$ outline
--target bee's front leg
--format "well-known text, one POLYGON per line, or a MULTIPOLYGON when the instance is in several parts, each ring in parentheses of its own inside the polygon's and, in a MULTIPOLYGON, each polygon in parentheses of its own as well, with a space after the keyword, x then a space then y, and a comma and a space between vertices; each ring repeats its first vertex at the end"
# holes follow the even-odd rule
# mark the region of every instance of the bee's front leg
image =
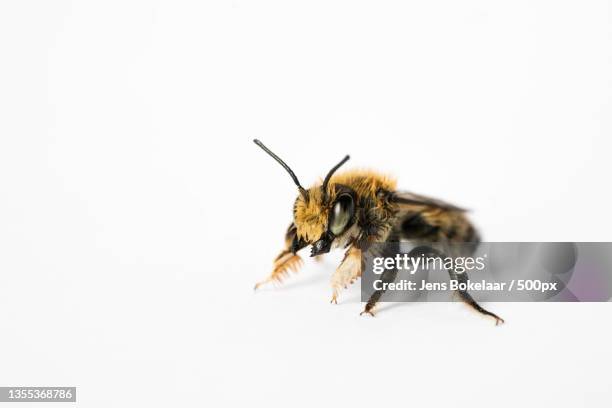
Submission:
POLYGON ((337 298, 339 291, 343 288, 345 288, 361 276, 363 268, 362 251, 358 248, 352 245, 346 252, 343 260, 332 276, 331 283, 333 293, 332 298, 330 303, 337 303, 337 298))
POLYGON ((254 290, 257 290, 260 286, 273 281, 281 283, 284 277, 291 271, 297 272, 303 262, 301 258, 295 253, 305 246, 303 242, 297 238, 297 230, 294 224, 292 222, 287 231, 285 237, 285 249, 275 258, 273 271, 267 278, 255 284, 254 290))

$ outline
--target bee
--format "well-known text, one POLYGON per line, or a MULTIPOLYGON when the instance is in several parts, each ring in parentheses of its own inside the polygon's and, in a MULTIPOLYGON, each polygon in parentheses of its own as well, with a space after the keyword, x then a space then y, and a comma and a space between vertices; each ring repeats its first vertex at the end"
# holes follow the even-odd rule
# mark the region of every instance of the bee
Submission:
MULTIPOLYGON (((393 243, 407 240, 416 244, 415 249, 410 252, 410 256, 422 255, 444 257, 446 248, 455 243, 469 243, 468 250, 473 254, 480 241, 479 234, 466 216, 466 210, 443 201, 408 192, 397 191, 394 179, 373 171, 355 170, 336 173, 339 168, 351 158, 346 156, 328 172, 322 181, 305 190, 289 166, 256 138, 255 143, 281 165, 289 174, 299 191, 293 206, 293 220, 286 231, 284 247, 274 260, 272 272, 267 278, 255 285, 255 290, 264 284, 271 282, 281 282, 290 270, 297 272, 303 262, 298 252, 307 246, 311 246, 310 257, 319 257, 335 248, 343 248, 345 252, 344 258, 333 274, 331 280, 332 295, 331 303, 337 303, 340 291, 360 278, 364 269, 364 255, 375 242, 393 243)), ((458 290, 460 299, 481 314, 492 317, 496 324, 505 322, 499 316, 481 307, 466 290, 458 290)), ((374 309, 385 290, 377 290, 372 294, 361 313, 374 316, 374 309)), ((383 282, 394 282, 398 270, 389 269, 380 276, 383 282)), ((460 282, 468 282, 467 273, 456 273, 451 269, 449 275, 460 282)))

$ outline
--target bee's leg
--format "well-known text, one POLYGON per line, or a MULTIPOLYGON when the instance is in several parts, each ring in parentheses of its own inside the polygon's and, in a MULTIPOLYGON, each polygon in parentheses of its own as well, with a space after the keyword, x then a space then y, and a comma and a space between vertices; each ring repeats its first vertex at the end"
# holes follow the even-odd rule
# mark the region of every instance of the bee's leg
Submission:
MULTIPOLYGON (((375 306, 385 292, 386 292, 385 288, 380 290, 376 290, 370 297, 364 309, 359 315, 368 314, 374 316, 373 310, 375 306)), ((387 287, 384 284, 394 282, 398 273, 397 269, 386 269, 381 275, 381 279, 383 287, 387 287)))
MULTIPOLYGON (((386 291, 386 289, 381 289, 375 291, 370 297, 364 309, 359 315, 368 314, 374 317, 374 308, 379 301, 382 296, 386 291)), ((394 269, 387 269, 381 274, 380 279, 383 284, 383 288, 386 288, 386 284, 394 282, 396 278, 398 273, 398 269, 392 268, 394 269)), ((388 242, 384 253, 380 255, 386 256, 390 256, 395 252, 399 251, 399 243, 388 242)), ((412 253, 416 250, 412 250, 411 253, 412 253)))
MULTIPOLYGON (((467 304, 478 312, 484 315, 489 316, 495 319, 495 325, 502 324, 505 322, 502 318, 495 314, 481 307, 472 297, 466 290, 458 290, 457 292, 462 301, 467 304)), ((464 272, 459 274, 449 270, 452 279, 456 279, 460 283, 467 283, 468 279, 468 275, 464 272), (453 278, 453 274, 455 275, 453 278)))
POLYGON ((360 249, 352 245, 346 252, 344 258, 332 276, 331 283, 333 294, 330 303, 337 303, 337 297, 340 290, 351 284, 361 276, 363 267, 362 253, 360 249))
POLYGON ((275 281, 281 283, 286 276, 288 275, 289 271, 297 272, 303 262, 299 255, 294 254, 289 250, 283 250, 277 257, 274 262, 274 267, 272 273, 265 279, 255 284, 254 290, 257 290, 261 286, 267 283, 275 281))
MULTIPOLYGON (((483 315, 489 316, 495 319, 495 323, 496 325, 505 323, 504 319, 480 306, 466 290, 457 290, 457 293, 462 301, 483 315)), ((449 268, 448 272, 452 280, 456 280, 460 283, 467 283, 469 279, 466 272, 458 273, 449 268)), ((444 259, 445 257, 444 253, 433 248, 429 248, 425 252, 421 252, 427 256, 433 256, 440 257, 444 259)))
POLYGON ((306 245, 304 243, 297 239, 297 231, 295 225, 292 223, 287 230, 285 238, 285 248, 275 259, 272 273, 265 279, 257 283, 254 288, 256 290, 263 285, 270 282, 277 282, 281 283, 282 281, 290 271, 296 272, 302 264, 302 259, 295 253, 306 245))

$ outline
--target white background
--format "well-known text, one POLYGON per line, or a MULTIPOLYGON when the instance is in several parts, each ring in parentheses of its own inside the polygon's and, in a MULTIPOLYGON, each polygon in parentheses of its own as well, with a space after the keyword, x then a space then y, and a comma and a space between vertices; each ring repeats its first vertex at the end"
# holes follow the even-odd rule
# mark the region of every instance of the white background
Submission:
POLYGON ((260 137, 293 167, 305 185, 318 179, 347 152, 352 155, 350 166, 374 168, 398 176, 400 187, 472 208, 472 217, 488 241, 610 241, 612 98, 612 4, 608 1, 334 1, 274 2, 5 0, 0 7, 0 385, 77 386, 79 407, 128 406, 444 406, 611 406, 610 304, 490 304, 508 323, 500 328, 458 303, 385 305, 376 318, 360 317, 359 284, 343 293, 338 306, 330 305, 329 278, 339 254, 319 265, 309 264, 283 286, 252 293, 252 284, 266 276, 282 241, 297 191, 286 173, 250 141, 260 137))

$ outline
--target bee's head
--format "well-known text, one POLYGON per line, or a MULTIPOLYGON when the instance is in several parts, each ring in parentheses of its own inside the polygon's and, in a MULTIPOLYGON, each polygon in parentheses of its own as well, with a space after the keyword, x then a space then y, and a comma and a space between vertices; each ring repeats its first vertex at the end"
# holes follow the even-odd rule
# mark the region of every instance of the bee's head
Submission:
POLYGON ((294 207, 294 220, 299 238, 312 245, 311 256, 322 254, 330 250, 334 241, 343 241, 350 228, 356 220, 355 211, 355 194, 353 190, 346 186, 339 184, 324 184, 307 189, 308 199, 301 195, 296 199, 294 207))
POLYGON ((306 244, 312 244, 311 256, 322 254, 330 250, 334 240, 342 238, 346 235, 356 219, 355 214, 355 193, 348 187, 340 184, 330 183, 331 178, 335 171, 349 159, 348 155, 329 171, 322 184, 313 187, 307 190, 302 187, 294 173, 282 160, 263 145, 259 140, 255 139, 254 142, 270 155, 286 169, 299 189, 300 193, 294 204, 294 220, 297 230, 297 239, 301 240, 306 244))

